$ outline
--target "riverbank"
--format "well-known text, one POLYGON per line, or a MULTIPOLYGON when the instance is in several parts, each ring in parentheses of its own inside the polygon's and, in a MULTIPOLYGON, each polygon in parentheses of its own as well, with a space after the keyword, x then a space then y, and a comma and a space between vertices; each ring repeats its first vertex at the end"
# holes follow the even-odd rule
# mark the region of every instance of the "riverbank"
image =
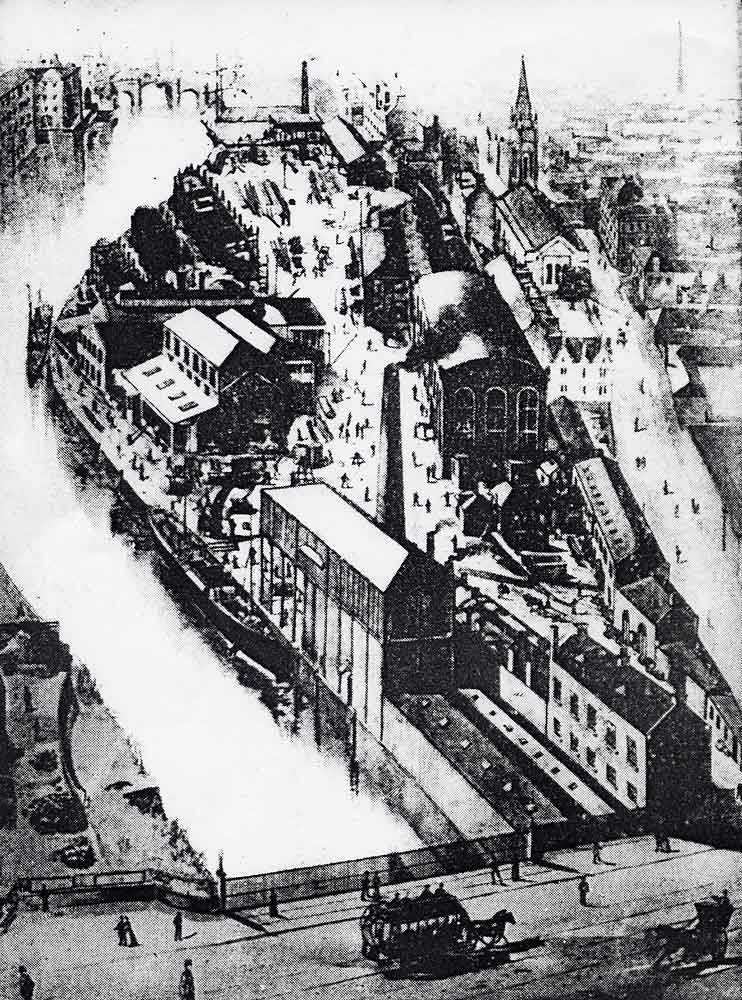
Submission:
POLYGON ((122 727, 102 702, 86 667, 73 661, 54 624, 42 621, 2 566, 0 566, 0 677, 5 705, 5 725, 2 737, 4 762, 3 815, 0 830, 0 883, 8 885, 20 878, 42 878, 74 873, 156 868, 185 877, 207 877, 204 860, 193 848, 177 820, 168 819, 157 787, 122 727))

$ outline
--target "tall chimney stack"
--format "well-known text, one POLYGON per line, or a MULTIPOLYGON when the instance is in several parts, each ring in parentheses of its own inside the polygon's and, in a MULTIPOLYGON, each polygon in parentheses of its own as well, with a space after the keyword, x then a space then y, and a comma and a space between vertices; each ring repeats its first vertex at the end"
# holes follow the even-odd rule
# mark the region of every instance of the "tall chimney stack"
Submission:
POLYGON ((307 60, 302 61, 301 76, 301 112, 304 114, 309 114, 309 91, 308 68, 307 60))

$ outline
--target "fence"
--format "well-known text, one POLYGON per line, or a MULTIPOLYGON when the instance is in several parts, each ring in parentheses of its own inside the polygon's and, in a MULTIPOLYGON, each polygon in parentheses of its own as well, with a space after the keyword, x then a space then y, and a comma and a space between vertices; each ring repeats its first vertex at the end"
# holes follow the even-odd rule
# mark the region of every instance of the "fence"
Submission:
POLYGON ((219 895, 217 885, 211 880, 176 876, 154 869, 131 871, 116 871, 22 879, 15 885, 16 892, 41 897, 55 897, 57 902, 66 905, 80 905, 116 901, 160 901, 175 907, 201 913, 215 912, 219 907, 219 895))
POLYGON ((524 856, 525 840, 516 833, 507 833, 491 837, 455 842, 401 852, 249 876, 226 879, 226 910, 232 910, 269 905, 271 891, 275 892, 278 902, 287 902, 349 892, 360 892, 364 877, 378 877, 380 885, 394 885, 413 881, 439 878, 444 876, 488 867, 495 862, 503 864, 524 856))

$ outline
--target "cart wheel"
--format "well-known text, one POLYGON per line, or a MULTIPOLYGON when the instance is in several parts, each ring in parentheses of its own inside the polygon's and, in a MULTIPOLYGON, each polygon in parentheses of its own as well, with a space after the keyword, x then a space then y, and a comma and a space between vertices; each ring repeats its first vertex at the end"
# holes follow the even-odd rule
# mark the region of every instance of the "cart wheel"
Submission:
POLYGON ((711 953, 713 960, 719 960, 724 958, 726 954, 728 946, 728 937, 726 931, 722 931, 715 941, 711 953))

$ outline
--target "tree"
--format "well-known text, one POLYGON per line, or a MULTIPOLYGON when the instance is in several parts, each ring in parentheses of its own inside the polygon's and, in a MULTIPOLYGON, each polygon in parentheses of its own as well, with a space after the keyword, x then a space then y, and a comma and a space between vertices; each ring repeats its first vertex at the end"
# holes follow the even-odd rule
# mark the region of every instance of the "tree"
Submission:
POLYGON ((585 300, 591 295, 593 288, 590 273, 588 268, 567 266, 563 270, 561 279, 558 286, 557 295, 570 303, 570 308, 574 308, 576 302, 585 300))

